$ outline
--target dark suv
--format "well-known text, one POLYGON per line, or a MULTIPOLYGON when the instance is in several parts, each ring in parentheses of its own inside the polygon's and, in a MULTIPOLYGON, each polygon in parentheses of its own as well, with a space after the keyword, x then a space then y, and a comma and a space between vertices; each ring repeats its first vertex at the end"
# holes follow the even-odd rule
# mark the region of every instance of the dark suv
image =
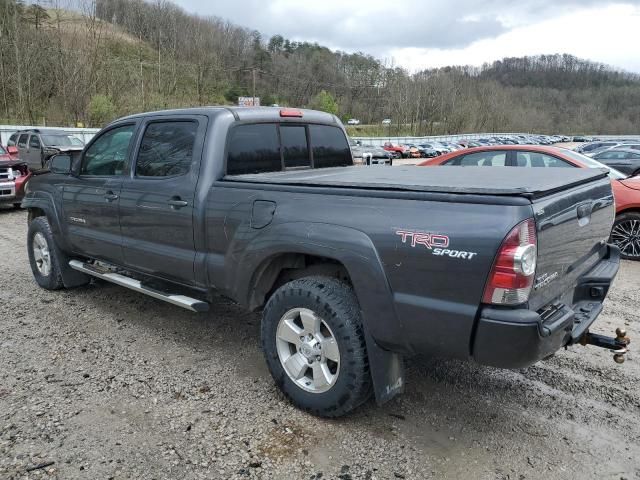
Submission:
POLYGON ((30 170, 38 170, 44 168, 48 159, 53 155, 57 153, 79 151, 83 149, 84 143, 78 138, 62 130, 54 129, 31 129, 17 132, 11 136, 8 142, 8 146, 17 146, 20 160, 26 162, 30 170))

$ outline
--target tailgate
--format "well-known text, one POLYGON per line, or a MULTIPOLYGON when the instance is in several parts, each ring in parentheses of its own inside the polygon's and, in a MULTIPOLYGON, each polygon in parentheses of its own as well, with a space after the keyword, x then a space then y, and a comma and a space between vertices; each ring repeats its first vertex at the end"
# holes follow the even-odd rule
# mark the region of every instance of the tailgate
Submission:
POLYGON ((550 196, 540 198, 532 203, 537 227, 538 243, 538 259, 533 289, 530 296, 529 309, 536 310, 559 298, 567 305, 573 305, 573 295, 579 278, 596 264, 606 254, 606 245, 615 216, 615 207, 610 180, 606 177, 550 196))

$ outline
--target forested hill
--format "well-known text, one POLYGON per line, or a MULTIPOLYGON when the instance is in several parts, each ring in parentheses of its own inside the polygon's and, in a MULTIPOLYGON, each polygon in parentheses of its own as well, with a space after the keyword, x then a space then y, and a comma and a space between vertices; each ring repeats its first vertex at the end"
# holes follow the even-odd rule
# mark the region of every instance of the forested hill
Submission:
POLYGON ((189 14, 168 1, 145 2, 141 0, 86 0, 79 10, 48 9, 14 0, 0 0, 0 123, 15 123, 100 126, 113 118, 132 112, 173 107, 235 103, 238 96, 251 96, 254 90, 264 104, 306 106, 335 112, 343 118, 359 118, 363 123, 378 125, 383 118, 392 118, 391 134, 428 134, 479 131, 532 131, 544 133, 638 133, 640 125, 640 80, 637 75, 621 72, 607 66, 566 55, 509 58, 479 67, 456 66, 410 73, 362 53, 343 53, 315 44, 291 41, 278 35, 268 38, 219 18, 205 18, 189 14))

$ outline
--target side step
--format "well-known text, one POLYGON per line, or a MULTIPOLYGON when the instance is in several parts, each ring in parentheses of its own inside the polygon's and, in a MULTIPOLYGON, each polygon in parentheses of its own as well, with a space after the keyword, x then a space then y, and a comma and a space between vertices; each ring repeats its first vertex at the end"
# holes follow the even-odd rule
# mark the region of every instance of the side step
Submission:
POLYGON ((117 273, 101 271, 90 265, 77 260, 71 260, 68 265, 75 270, 130 289, 167 302, 194 312, 205 312, 209 310, 209 304, 203 301, 182 295, 174 295, 144 286, 140 281, 134 279, 117 273))

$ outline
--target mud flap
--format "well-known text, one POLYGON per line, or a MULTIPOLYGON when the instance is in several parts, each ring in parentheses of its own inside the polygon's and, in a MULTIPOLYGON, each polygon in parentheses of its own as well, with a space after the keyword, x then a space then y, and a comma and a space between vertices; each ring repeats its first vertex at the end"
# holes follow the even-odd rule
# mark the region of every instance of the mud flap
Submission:
POLYGON ((382 349, 369 334, 365 327, 365 338, 366 342, 370 368, 376 401, 379 406, 387 402, 397 395, 404 392, 405 380, 405 374, 404 363, 402 355, 382 349))

